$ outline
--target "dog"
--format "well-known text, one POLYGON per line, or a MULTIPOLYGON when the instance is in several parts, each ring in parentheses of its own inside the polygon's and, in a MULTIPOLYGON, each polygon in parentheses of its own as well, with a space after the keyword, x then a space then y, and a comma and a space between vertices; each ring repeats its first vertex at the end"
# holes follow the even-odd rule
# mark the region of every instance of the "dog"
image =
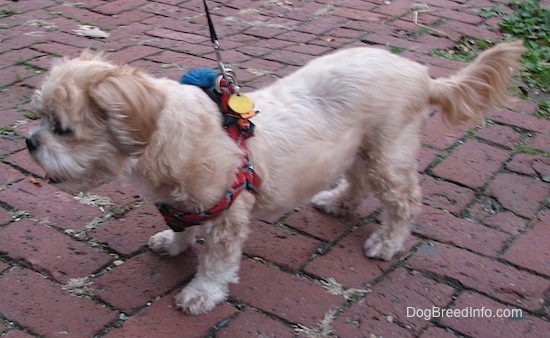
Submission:
MULTIPOLYGON (((401 248, 410 231, 410 222, 420 210, 421 198, 417 169, 417 158, 423 129, 432 105, 436 106, 446 124, 452 127, 468 121, 480 122, 489 107, 508 103, 507 87, 524 51, 521 41, 497 44, 451 77, 431 79, 426 66, 380 49, 363 47, 346 49, 314 59, 302 68, 262 89, 248 93, 260 113, 250 119, 256 125, 255 136, 246 140, 249 159, 261 181, 258 192, 244 191, 218 217, 187 228, 182 232, 162 231, 149 238, 149 247, 157 253, 174 256, 192 247, 199 261, 195 276, 176 297, 176 305, 188 314, 206 313, 228 297, 229 283, 237 283, 243 244, 248 235, 250 219, 287 211, 311 201, 317 209, 333 215, 343 215, 352 211, 371 193, 379 199, 388 215, 381 227, 364 242, 365 256, 389 261, 401 248)), ((26 140, 31 157, 45 169, 47 178, 62 189, 74 192, 91 189, 117 176, 124 176, 141 188, 144 195, 153 202, 164 203, 188 212, 202 212, 220 201, 239 173, 244 152, 226 133, 219 107, 202 89, 164 78, 155 78, 129 66, 110 63, 103 53, 86 50, 76 59, 63 59, 55 64, 33 98, 42 119, 26 140)))

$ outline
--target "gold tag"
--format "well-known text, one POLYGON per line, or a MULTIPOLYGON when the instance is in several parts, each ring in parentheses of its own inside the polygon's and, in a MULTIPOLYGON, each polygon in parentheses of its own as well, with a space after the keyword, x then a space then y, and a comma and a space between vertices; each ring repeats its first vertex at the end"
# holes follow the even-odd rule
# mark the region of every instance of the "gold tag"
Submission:
POLYGON ((254 104, 250 98, 243 94, 232 94, 228 100, 228 105, 231 110, 236 113, 244 117, 243 115, 249 115, 252 110, 253 112, 254 104))

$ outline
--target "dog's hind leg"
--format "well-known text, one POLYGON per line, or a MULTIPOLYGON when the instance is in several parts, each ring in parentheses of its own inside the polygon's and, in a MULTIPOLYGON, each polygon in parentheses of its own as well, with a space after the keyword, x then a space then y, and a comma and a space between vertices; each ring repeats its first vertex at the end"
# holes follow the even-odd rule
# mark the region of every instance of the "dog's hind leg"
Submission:
POLYGON ((240 196, 224 214, 215 220, 205 223, 201 232, 204 236, 204 244, 193 246, 199 261, 196 274, 189 284, 176 296, 176 305, 185 312, 196 315, 210 311, 218 304, 227 298, 229 291, 229 283, 238 283, 238 274, 242 253, 242 247, 249 231, 249 217, 254 201, 253 195, 248 192, 242 192, 240 196))
POLYGON ((402 173, 391 178, 380 176, 372 177, 371 183, 378 197, 381 201, 387 214, 387 218, 383 222, 383 227, 371 235, 365 243, 364 247, 365 253, 368 257, 390 260, 396 253, 403 249, 403 244, 405 240, 410 233, 410 223, 420 210, 421 195, 417 175, 414 169, 407 173, 402 173))
POLYGON ((367 186, 368 186, 365 174, 367 169, 366 162, 362 159, 358 159, 340 180, 333 189, 320 192, 312 198, 312 203, 315 208, 325 213, 336 216, 343 216, 356 210, 359 205, 368 195, 367 186))
POLYGON ((409 145, 404 145, 401 149, 393 147, 387 149, 375 159, 371 159, 367 177, 372 192, 376 195, 382 203, 386 214, 383 220, 383 227, 372 234, 367 240, 364 245, 365 254, 369 257, 387 260, 391 259, 396 253, 403 249, 403 244, 410 232, 410 223, 420 210, 421 200, 421 191, 419 187, 415 149, 409 145), (403 156, 398 159, 390 157, 397 152, 403 156), (390 154, 388 158, 385 154, 390 154))

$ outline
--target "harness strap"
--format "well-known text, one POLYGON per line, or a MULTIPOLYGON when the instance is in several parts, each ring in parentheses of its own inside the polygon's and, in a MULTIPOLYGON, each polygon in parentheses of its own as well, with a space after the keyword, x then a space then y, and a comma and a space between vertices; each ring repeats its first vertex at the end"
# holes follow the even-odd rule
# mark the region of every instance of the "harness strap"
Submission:
MULTIPOLYGON (((254 124, 250 121, 241 117, 234 113, 228 105, 228 101, 230 96, 235 93, 234 84, 226 79, 222 77, 216 86, 201 87, 219 107, 224 117, 224 127, 229 137, 243 150, 244 154, 241 160, 241 166, 231 187, 218 204, 207 210, 197 213, 191 213, 183 211, 165 203, 157 203, 156 206, 164 218, 167 224, 174 232, 183 232, 187 227, 200 224, 203 222, 217 218, 232 205, 233 201, 239 196, 242 191, 246 190, 254 194, 258 192, 260 182, 260 178, 255 172, 251 162, 248 157, 248 152, 245 140, 254 135, 254 124)), ((196 84, 198 80, 193 77, 193 74, 185 74, 186 80, 182 77, 181 83, 190 84, 196 84), (193 78, 190 82, 189 78, 193 78)))
POLYGON ((197 213, 187 213, 175 208, 168 204, 162 203, 157 203, 156 206, 164 218, 168 226, 175 232, 183 232, 187 227, 199 224, 203 222, 217 218, 232 205, 233 201, 239 196, 242 191, 247 190, 253 193, 257 193, 259 186, 259 177, 254 173, 252 165, 246 156, 244 160, 241 170, 237 173, 236 178, 230 189, 225 194, 221 201, 213 207, 205 211, 197 213))

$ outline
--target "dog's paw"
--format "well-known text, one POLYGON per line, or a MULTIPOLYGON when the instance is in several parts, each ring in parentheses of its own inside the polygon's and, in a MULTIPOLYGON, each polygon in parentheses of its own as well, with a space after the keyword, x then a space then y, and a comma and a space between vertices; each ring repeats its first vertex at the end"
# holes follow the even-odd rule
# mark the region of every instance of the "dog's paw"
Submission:
POLYGON ((387 235, 386 231, 382 229, 372 234, 367 240, 364 245, 365 253, 367 257, 384 260, 388 261, 392 259, 395 254, 402 250, 403 244, 404 239, 396 238, 392 238, 387 235))
POLYGON ((148 244, 150 248, 155 252, 162 255, 175 256, 183 252, 186 248, 185 243, 178 238, 178 234, 171 230, 164 230, 150 237, 148 244))
POLYGON ((179 308, 185 313, 196 315, 202 314, 211 311, 218 304, 222 302, 226 299, 228 292, 228 287, 222 287, 215 283, 204 283, 192 281, 189 285, 184 288, 175 298, 177 307, 179 308))
POLYGON ((340 200, 337 195, 332 191, 322 191, 313 197, 311 201, 312 205, 318 210, 324 213, 335 216, 344 216, 349 213, 349 208, 346 208, 344 204, 340 200))

